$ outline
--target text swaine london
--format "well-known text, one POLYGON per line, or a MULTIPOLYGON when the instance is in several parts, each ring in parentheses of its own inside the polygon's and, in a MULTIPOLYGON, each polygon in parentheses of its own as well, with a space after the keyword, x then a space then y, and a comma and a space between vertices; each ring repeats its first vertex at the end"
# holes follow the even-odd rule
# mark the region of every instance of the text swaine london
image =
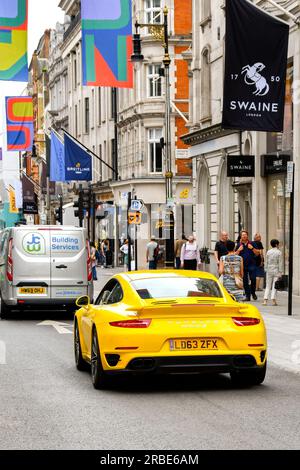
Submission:
POLYGON ((272 103, 260 102, 256 103, 252 101, 253 102, 241 101, 234 101, 234 100, 230 102, 230 109, 233 110, 240 109, 238 110, 243 110, 256 113, 261 112, 267 112, 278 113, 278 103, 272 103))

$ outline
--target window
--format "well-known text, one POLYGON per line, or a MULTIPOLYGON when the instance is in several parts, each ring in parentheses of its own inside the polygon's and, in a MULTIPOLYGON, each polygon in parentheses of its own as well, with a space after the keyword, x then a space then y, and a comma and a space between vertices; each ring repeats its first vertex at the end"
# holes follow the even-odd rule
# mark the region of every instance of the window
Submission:
POLYGON ((170 277, 160 277, 136 280, 137 281, 132 282, 132 285, 142 299, 148 299, 171 298, 173 297, 178 298, 196 297, 203 298, 211 297, 222 298, 223 296, 218 285, 214 280, 197 278, 187 278, 178 276, 170 277))
POLYGON ((101 114, 102 108, 101 110, 102 105, 101 94, 101 89, 99 86, 98 91, 98 125, 101 125, 102 115, 101 116, 102 112, 101 114))
POLYGON ((201 68, 201 120, 210 120, 211 116, 211 86, 210 63, 210 52, 208 48, 205 48, 202 53, 201 68))
POLYGON ((161 173, 163 169, 162 160, 162 150, 160 140, 162 136, 162 129, 150 129, 148 132, 149 152, 150 172, 153 173, 161 173))
POLYGON ((75 135, 77 139, 78 136, 78 107, 79 106, 75 105, 75 135))
POLYGON ((162 21, 162 11, 161 0, 146 0, 145 2, 146 22, 149 23, 161 23, 162 21))
POLYGON ((211 16, 211 0, 201 0, 201 21, 204 21, 210 18, 211 16))
POLYGON ((149 65, 148 68, 148 97, 161 97, 162 95, 162 81, 160 75, 159 77, 159 72, 160 66, 158 65, 149 65))
POLYGON ((73 88, 76 89, 77 85, 77 62, 76 58, 74 58, 73 65, 73 88))
POLYGON ((112 304, 120 302, 123 298, 123 293, 122 288, 118 281, 115 280, 115 279, 111 279, 105 286, 97 298, 95 302, 95 305, 101 305, 112 304))
POLYGON ((85 98, 85 133, 87 134, 89 133, 90 123, 90 117, 89 102, 89 98, 85 98))

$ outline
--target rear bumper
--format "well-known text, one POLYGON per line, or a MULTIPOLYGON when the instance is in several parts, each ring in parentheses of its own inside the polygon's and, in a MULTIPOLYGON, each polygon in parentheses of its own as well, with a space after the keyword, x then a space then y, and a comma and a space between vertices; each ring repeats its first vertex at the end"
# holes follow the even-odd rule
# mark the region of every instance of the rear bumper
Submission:
POLYGON ((266 357, 266 351, 262 351, 263 355, 261 357, 262 363, 258 366, 255 357, 250 354, 231 355, 183 356, 149 357, 140 357, 131 360, 125 369, 112 370, 114 369, 105 370, 105 372, 112 375, 125 373, 126 374, 141 374, 145 373, 164 374, 173 374, 204 373, 208 372, 213 373, 227 373, 236 370, 253 370, 262 368, 264 366, 266 357))

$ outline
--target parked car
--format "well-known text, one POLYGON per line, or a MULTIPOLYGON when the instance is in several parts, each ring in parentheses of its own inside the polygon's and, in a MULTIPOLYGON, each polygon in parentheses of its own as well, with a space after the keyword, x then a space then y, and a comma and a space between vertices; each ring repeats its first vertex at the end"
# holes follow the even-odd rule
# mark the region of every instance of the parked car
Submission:
POLYGON ((82 228, 63 226, 24 226, 20 227, 8 228, 0 233, 0 281, 1 303, 1 318, 7 317, 13 308, 20 310, 34 306, 47 307, 61 307, 74 309, 76 298, 83 295, 88 295, 93 299, 93 286, 90 253, 89 243, 86 230, 82 228))

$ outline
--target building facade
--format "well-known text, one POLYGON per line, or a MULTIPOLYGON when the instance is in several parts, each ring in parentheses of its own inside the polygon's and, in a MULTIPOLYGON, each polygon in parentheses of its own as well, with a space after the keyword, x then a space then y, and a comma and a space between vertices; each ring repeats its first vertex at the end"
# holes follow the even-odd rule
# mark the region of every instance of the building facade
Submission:
MULTIPOLYGON (((239 132, 221 129, 222 115, 225 33, 225 0, 205 0, 201 1, 193 0, 193 42, 192 51, 187 59, 190 73, 190 97, 189 132, 182 136, 183 141, 191 146, 190 155, 193 160, 194 229, 201 244, 207 246, 212 252, 221 230, 227 230, 234 241, 242 228, 247 229, 251 237, 257 232, 261 233, 266 248, 270 239, 276 238, 280 240, 285 259, 285 274, 288 274, 289 246, 289 223, 290 195, 286 192, 287 160, 293 160, 295 164, 295 253, 299 253, 299 190, 299 140, 300 136, 299 117, 299 77, 300 71, 299 54, 300 32, 299 27, 287 16, 267 2, 255 1, 258 6, 279 17, 290 24, 290 31, 284 132, 279 134, 251 132, 239 132), (255 155, 256 178, 227 178, 227 155, 255 155)), ((295 254, 294 291, 300 294, 300 257, 295 254)), ((299 16, 300 8, 298 4, 289 0, 279 3, 294 15, 299 16)), ((211 270, 215 271, 216 267, 212 263, 211 270)))

